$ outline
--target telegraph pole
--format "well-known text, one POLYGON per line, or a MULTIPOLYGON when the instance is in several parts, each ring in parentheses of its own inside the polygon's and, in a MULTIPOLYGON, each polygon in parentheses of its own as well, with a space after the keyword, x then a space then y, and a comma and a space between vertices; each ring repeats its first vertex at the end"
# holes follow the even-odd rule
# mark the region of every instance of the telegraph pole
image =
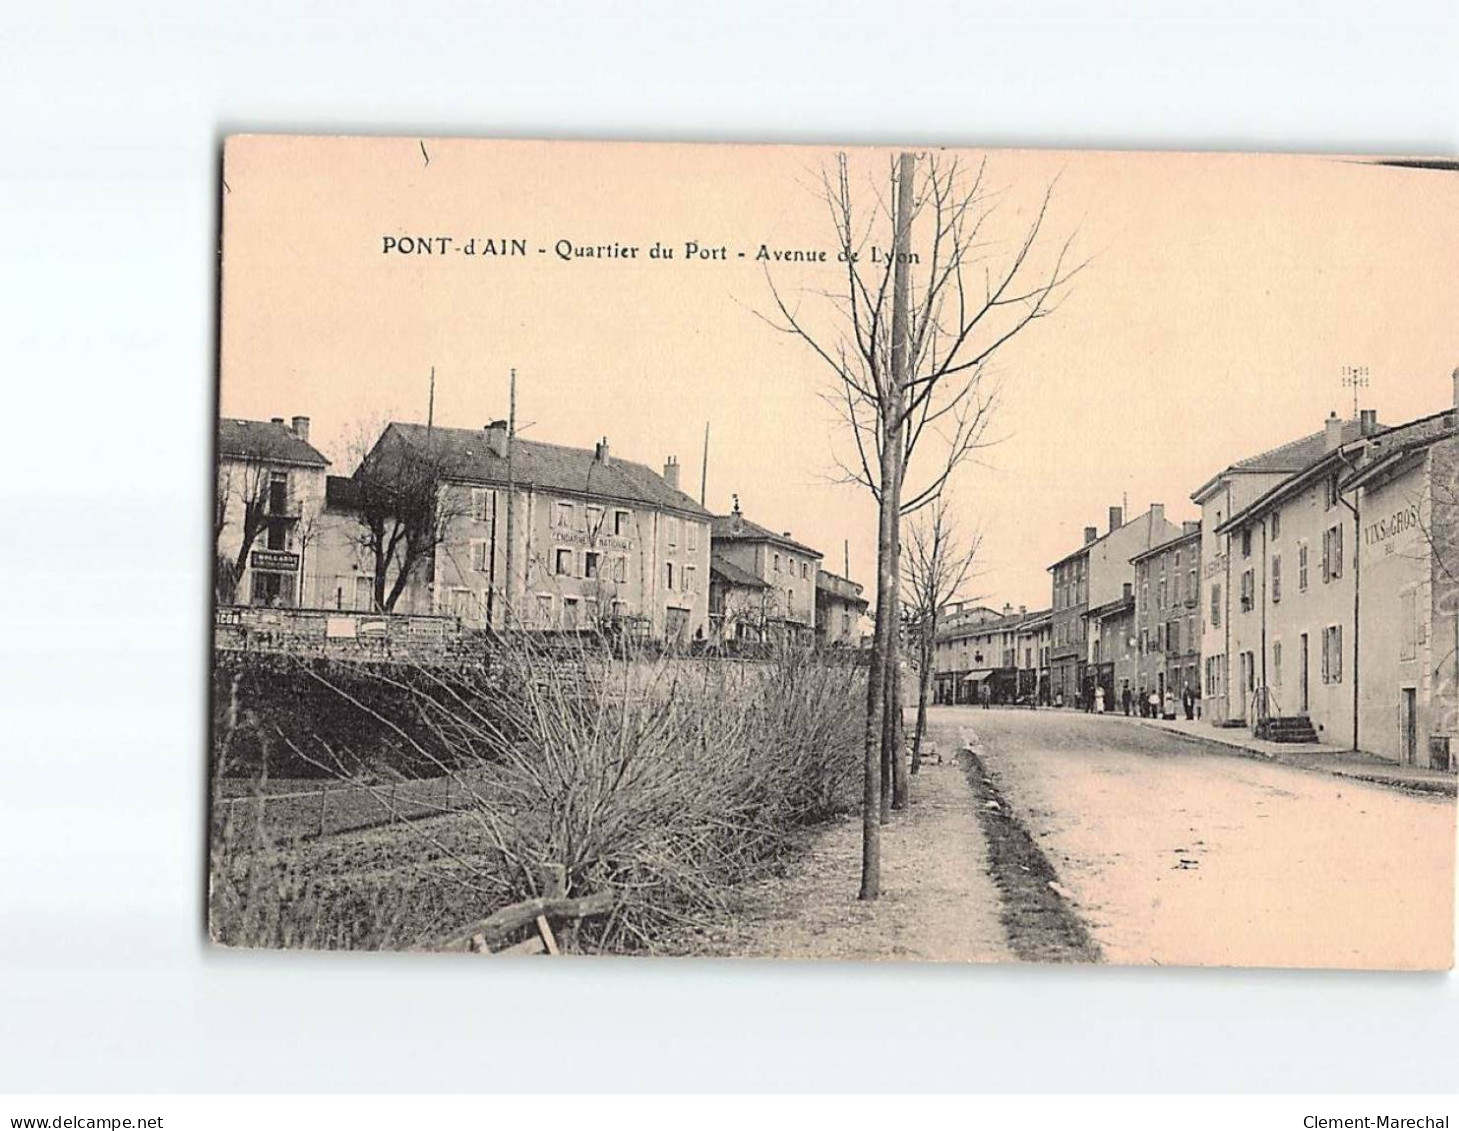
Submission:
POLYGON ((507 485, 506 516, 506 548, 504 600, 504 627, 510 627, 514 617, 513 587, 515 580, 514 564, 515 560, 515 511, 514 452, 516 390, 516 372, 514 367, 510 370, 509 389, 509 413, 506 438, 507 485))
POLYGON ((707 472, 707 465, 709 446, 709 437, 710 423, 706 421, 704 437, 701 473, 701 488, 699 500, 701 507, 706 506, 707 472))

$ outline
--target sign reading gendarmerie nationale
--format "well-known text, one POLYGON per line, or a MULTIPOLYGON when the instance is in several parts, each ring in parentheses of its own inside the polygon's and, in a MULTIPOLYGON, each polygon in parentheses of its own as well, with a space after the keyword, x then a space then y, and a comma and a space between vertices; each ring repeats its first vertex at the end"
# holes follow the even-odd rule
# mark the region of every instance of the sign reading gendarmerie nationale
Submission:
POLYGON ((299 555, 290 552, 263 550, 256 550, 251 552, 250 559, 251 566, 256 569, 295 571, 299 568, 299 555))

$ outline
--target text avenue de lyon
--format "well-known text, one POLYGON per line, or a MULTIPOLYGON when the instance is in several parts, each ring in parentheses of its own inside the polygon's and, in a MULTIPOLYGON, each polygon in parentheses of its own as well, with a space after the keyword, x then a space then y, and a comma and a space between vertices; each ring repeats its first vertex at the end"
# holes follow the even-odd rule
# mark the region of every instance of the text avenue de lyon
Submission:
MULTIPOLYGON (((449 256, 453 254, 481 258, 525 258, 533 255, 548 256, 567 262, 583 260, 639 260, 701 262, 722 262, 735 259, 766 263, 822 263, 858 261, 864 258, 875 265, 893 262, 893 252, 873 245, 864 252, 829 251, 818 248, 784 248, 762 243, 752 251, 732 251, 727 244, 706 244, 691 239, 675 245, 656 241, 647 247, 619 242, 581 243, 565 238, 537 247, 525 238, 402 234, 381 236, 381 254, 391 256, 449 256)), ((921 261, 917 252, 907 252, 902 258, 913 265, 921 261)))
POLYGON ((1351 1117, 1328 1117, 1309 1115, 1303 1118, 1303 1128, 1321 1131, 1335 1131, 1339 1129, 1362 1129, 1366 1131, 1386 1131, 1390 1129, 1414 1129, 1446 1129, 1450 1127, 1449 1115, 1412 1117, 1384 1115, 1351 1117))

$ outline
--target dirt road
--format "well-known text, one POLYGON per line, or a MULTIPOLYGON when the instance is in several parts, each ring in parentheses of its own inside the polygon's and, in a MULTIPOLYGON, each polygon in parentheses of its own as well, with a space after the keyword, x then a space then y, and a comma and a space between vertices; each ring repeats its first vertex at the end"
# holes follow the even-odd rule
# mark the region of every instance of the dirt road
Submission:
POLYGON ((1068 712, 939 708, 932 715, 939 728, 975 730, 987 771, 1047 855, 1109 962, 1446 969, 1452 965, 1455 811, 1453 798, 1413 796, 1383 787, 1217 753, 1210 747, 1109 716, 1096 717, 1068 712))

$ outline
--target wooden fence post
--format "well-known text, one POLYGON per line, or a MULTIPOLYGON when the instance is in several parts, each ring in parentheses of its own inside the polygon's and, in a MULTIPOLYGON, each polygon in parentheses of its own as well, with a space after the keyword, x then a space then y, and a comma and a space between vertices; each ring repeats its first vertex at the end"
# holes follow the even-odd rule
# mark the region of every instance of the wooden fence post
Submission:
POLYGON ((326 815, 326 810, 328 789, 320 789, 320 802, 318 816, 318 828, 317 835, 321 836, 325 833, 326 815))

